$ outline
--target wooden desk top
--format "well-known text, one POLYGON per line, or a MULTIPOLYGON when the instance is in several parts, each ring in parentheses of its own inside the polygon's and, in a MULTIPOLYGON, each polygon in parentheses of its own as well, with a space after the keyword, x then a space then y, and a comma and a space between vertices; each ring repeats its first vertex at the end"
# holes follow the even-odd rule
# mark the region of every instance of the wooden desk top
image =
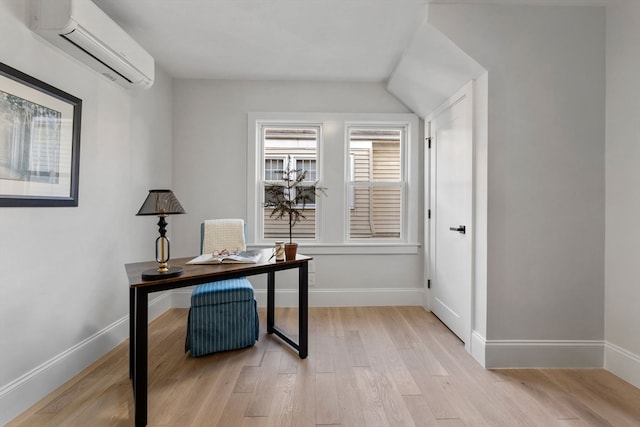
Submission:
POLYGON ((233 276, 237 277, 246 276, 293 268, 302 263, 307 262, 313 258, 298 253, 296 260, 275 262, 275 259, 270 259, 272 252, 272 248, 262 249, 262 255, 258 263, 234 264, 215 264, 199 265, 186 264, 196 256, 183 258, 171 259, 168 264, 172 267, 181 267, 185 270, 180 276, 155 280, 141 280, 142 271, 157 268, 158 263, 154 261, 141 262, 126 264, 125 267, 131 289, 146 286, 152 287, 160 285, 176 285, 189 286, 190 284, 205 283, 219 276, 233 276))

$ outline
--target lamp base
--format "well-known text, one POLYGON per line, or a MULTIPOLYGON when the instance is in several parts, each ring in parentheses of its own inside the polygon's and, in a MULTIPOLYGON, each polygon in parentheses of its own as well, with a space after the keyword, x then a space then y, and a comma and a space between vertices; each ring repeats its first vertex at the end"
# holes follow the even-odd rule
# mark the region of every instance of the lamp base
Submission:
POLYGON ((180 267, 170 267, 167 271, 163 272, 157 270, 159 269, 153 269, 147 270, 142 273, 142 279, 145 280, 160 280, 160 279, 176 277, 182 275, 184 269, 180 267))

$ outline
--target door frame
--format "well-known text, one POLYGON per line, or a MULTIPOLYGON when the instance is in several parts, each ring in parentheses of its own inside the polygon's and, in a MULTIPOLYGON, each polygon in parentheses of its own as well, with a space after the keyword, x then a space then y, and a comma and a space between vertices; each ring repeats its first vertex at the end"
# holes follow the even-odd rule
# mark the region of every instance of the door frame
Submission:
POLYGON ((475 276, 475 224, 476 215, 475 208, 476 193, 475 176, 475 150, 476 140, 474 118, 474 81, 470 80, 425 118, 424 123, 425 146, 424 167, 424 198, 426 206, 424 218, 424 238, 426 251, 424 256, 425 288, 425 309, 431 311, 431 291, 429 285, 434 267, 436 254, 435 242, 432 238, 436 222, 435 213, 435 195, 433 189, 435 182, 436 164, 435 151, 430 149, 432 134, 432 122, 440 113, 456 104, 465 96, 469 101, 469 115, 471 130, 471 154, 472 158, 471 173, 471 224, 469 236, 471 246, 470 275, 470 282, 469 299, 465 304, 468 310, 468 321, 465 328, 463 340, 467 351, 471 353, 471 344, 474 319, 475 276))

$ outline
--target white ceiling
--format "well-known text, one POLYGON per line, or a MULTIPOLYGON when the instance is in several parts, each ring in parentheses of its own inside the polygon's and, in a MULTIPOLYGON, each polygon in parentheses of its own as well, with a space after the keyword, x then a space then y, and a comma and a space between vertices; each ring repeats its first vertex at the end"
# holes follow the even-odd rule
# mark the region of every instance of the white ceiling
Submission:
POLYGON ((157 64, 175 78, 258 79, 348 81, 384 81, 391 74, 403 51, 426 17, 428 0, 93 0, 97 5, 111 17, 155 58, 157 64))
POLYGON ((93 0, 97 5, 111 17, 155 58, 157 64, 175 78, 199 78, 265 80, 380 81, 387 80, 416 33, 426 19, 428 3, 464 3, 602 5, 608 0, 93 0))

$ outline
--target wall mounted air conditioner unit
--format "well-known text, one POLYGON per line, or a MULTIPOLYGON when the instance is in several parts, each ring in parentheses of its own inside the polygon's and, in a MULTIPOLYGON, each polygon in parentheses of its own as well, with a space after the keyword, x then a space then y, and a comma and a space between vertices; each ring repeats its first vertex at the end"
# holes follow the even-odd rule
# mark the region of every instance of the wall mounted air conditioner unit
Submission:
POLYGON ((30 0, 30 26, 32 30, 85 64, 96 70, 108 79, 126 87, 150 87, 154 81, 154 59, 120 27, 90 0, 30 0))

